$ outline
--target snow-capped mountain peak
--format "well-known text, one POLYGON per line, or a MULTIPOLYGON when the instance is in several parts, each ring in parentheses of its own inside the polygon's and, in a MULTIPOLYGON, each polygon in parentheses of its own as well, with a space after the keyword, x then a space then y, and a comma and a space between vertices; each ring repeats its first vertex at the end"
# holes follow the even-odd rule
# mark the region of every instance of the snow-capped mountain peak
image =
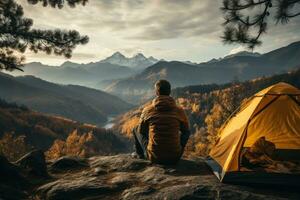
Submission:
POLYGON ((121 53, 119 52, 115 52, 115 53, 110 56, 110 57, 115 58, 125 58, 125 56, 121 53))
POLYGON ((257 57, 261 56, 261 54, 257 52, 242 51, 238 52, 237 53, 225 56, 224 58, 229 58, 241 56, 246 56, 257 57))
POLYGON ((142 53, 138 53, 132 57, 127 57, 122 54, 119 52, 115 52, 115 53, 100 62, 105 63, 109 63, 118 65, 125 66, 138 69, 143 69, 158 62, 158 59, 156 59, 153 57, 152 56, 148 58, 143 55, 142 53))

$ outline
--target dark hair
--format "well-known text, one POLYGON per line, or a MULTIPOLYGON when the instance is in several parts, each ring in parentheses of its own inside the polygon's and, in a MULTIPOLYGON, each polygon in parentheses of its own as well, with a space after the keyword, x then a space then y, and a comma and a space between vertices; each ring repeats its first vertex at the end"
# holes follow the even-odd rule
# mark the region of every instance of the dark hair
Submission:
POLYGON ((160 80, 155 83, 156 94, 159 95, 170 95, 171 91, 171 84, 166 80, 160 80))

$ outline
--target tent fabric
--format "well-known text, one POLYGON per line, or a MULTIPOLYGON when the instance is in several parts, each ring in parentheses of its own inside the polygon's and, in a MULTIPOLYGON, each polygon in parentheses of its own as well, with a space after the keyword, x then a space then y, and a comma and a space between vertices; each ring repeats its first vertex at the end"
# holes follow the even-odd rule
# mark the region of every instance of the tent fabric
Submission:
POLYGON ((299 105, 300 90, 284 82, 280 82, 261 91, 252 96, 247 102, 243 104, 238 112, 230 118, 220 130, 219 137, 216 143, 210 153, 211 160, 207 163, 214 169, 217 169, 218 178, 222 181, 228 172, 240 172, 240 158, 241 150, 245 147, 251 147, 257 139, 264 136, 269 141, 275 144, 276 149, 293 150, 300 150, 300 103, 299 105))
POLYGON ((274 85, 273 85, 267 88, 262 90, 253 96, 271 95, 278 95, 285 94, 296 95, 300 95, 300 91, 299 89, 294 87, 289 84, 282 82, 279 83, 274 85))
POLYGON ((264 136, 269 141, 275 144, 276 149, 300 149, 300 112, 300 108, 289 96, 283 95, 267 107, 261 115, 257 115, 251 122, 248 127, 248 131, 247 138, 245 142, 244 147, 251 147, 258 138, 264 136))

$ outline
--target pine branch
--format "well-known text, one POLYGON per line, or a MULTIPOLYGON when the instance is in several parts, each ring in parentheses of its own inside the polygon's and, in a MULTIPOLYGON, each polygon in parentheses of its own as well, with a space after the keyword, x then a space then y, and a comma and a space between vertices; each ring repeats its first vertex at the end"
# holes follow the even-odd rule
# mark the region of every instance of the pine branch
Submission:
POLYGON ((250 0, 248 4, 244 4, 244 5, 239 4, 239 1, 233 0, 224 0, 223 3, 223 8, 222 6, 221 10, 225 11, 225 12, 229 10, 230 11, 237 11, 241 10, 248 9, 251 7, 252 7, 266 3, 271 0, 267 0, 255 2, 251 0, 250 0))
POLYGON ((22 61, 23 62, 25 58, 23 57, 18 57, 13 54, 13 51, 12 51, 8 49, 1 49, 0 52, 0 70, 4 70, 11 71, 15 69, 22 71, 24 70, 20 69, 23 67, 22 61))
POLYGON ((280 23, 284 24, 288 23, 289 19, 300 15, 300 12, 291 14, 290 11, 295 5, 300 3, 300 0, 278 0, 278 9, 275 16, 277 24, 278 22, 282 22, 280 23))
MULTIPOLYGON (((24 61, 24 57, 19 55, 28 49, 36 53, 39 52, 44 52, 48 54, 54 53, 56 55, 62 55, 68 58, 70 58, 74 49, 75 49, 77 45, 85 45, 89 40, 87 36, 81 36, 78 31, 73 30, 65 31, 57 29, 58 30, 45 30, 31 29, 34 20, 24 17, 23 8, 12 0, 1 0, 0 3, 0 70, 12 70, 16 69, 21 70, 24 61)), ((58 7, 59 8, 66 3, 70 6, 73 7, 78 4, 84 4, 88 1, 86 0, 28 0, 29 3, 36 4, 42 2, 44 6, 58 7)))
POLYGON ((224 30, 222 38, 224 43, 229 44, 236 43, 240 44, 247 45, 250 50, 261 44, 260 37, 266 33, 267 27, 267 19, 270 14, 270 10, 272 9, 276 11, 275 20, 278 24, 279 21, 284 24, 284 23, 288 23, 289 19, 300 15, 300 12, 290 13, 291 9, 298 3, 300 3, 300 0, 223 0, 223 7, 220 9, 223 11, 225 20, 223 24, 224 30), (264 8, 262 12, 254 16, 250 14, 244 16, 243 12, 262 6, 264 4, 264 8), (272 6, 274 1, 277 2, 276 6, 272 6), (257 34, 253 34, 254 31, 257 34))
POLYGON ((59 8, 59 9, 63 8, 63 7, 65 3, 69 5, 67 6, 74 7, 77 5, 81 5, 85 6, 88 1, 89 0, 27 0, 29 3, 34 5, 40 3, 45 7, 50 6, 54 8, 59 8))

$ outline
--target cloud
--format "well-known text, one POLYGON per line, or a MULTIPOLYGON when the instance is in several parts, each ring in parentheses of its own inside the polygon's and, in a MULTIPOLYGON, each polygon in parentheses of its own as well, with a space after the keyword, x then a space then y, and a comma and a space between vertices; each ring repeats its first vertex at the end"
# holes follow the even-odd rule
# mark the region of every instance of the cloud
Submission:
POLYGON ((44 28, 48 26, 50 28, 63 26, 68 24, 70 28, 84 29, 91 32, 111 31, 115 34, 119 34, 119 36, 126 39, 147 40, 157 40, 184 37, 191 37, 209 35, 218 31, 222 18, 218 9, 219 5, 218 1, 203 0, 200 4, 198 0, 155 0, 151 1, 143 0, 95 0, 90 2, 86 7, 79 7, 72 9, 66 7, 60 11, 49 8, 45 8, 41 9, 41 6, 32 6, 23 1, 22 4, 24 6, 27 16, 34 18, 36 26, 44 28), (211 9, 211 13, 206 11, 211 9))
MULTIPOLYGON (((73 55, 72 60, 85 62, 98 60, 109 55, 112 51, 119 51, 130 55, 141 52, 161 58, 172 59, 192 60, 196 62, 205 61, 215 57, 223 57, 231 51, 245 50, 240 47, 223 45, 220 38, 223 28, 221 25, 223 21, 222 13, 219 8, 220 8, 222 1, 210 0, 100 0, 90 0, 88 4, 84 7, 80 6, 73 8, 65 7, 61 10, 50 8, 44 8, 40 5, 31 6, 24 0, 16 0, 24 7, 25 15, 34 19, 34 28, 51 29, 55 28, 70 29, 77 29, 81 34, 85 34, 90 37, 90 41, 87 45, 76 48, 73 55)), ((265 52, 294 41, 300 40, 299 30, 300 26, 300 17, 291 20, 289 24, 284 26, 271 23, 267 35, 263 35, 262 39, 264 44, 260 47, 255 51, 265 52)), ((46 56, 39 57, 39 53, 34 55, 30 55, 30 59, 42 59, 47 60, 46 56)), ((50 62, 57 62, 60 58, 62 63, 64 58, 58 57, 55 59, 51 56, 50 62)))

